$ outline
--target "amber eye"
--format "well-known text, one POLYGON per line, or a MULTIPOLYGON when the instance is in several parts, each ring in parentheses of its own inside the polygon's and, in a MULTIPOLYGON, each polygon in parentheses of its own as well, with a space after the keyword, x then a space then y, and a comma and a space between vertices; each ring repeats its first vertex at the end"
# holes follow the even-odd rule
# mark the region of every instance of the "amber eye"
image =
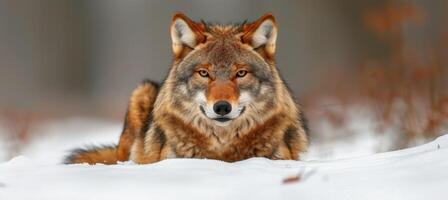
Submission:
POLYGON ((205 77, 209 77, 209 75, 208 71, 204 70, 199 70, 198 72, 200 76, 205 77))
POLYGON ((249 72, 246 70, 239 70, 236 75, 238 77, 242 77, 247 76, 245 75, 249 72))

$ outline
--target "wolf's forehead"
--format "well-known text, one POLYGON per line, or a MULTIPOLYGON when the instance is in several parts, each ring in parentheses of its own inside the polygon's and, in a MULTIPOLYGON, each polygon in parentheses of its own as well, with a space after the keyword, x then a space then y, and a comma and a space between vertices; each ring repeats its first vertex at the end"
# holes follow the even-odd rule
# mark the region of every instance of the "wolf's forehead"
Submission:
POLYGON ((234 63, 240 62, 239 55, 241 51, 241 40, 237 36, 241 31, 241 24, 221 25, 223 24, 207 24, 207 38, 204 47, 201 54, 206 58, 208 63, 216 67, 232 66, 234 63))
POLYGON ((230 66, 239 61, 238 52, 240 52, 241 51, 236 43, 234 45, 234 41, 222 40, 209 45, 205 50, 207 55, 207 59, 209 63, 215 66, 230 66))

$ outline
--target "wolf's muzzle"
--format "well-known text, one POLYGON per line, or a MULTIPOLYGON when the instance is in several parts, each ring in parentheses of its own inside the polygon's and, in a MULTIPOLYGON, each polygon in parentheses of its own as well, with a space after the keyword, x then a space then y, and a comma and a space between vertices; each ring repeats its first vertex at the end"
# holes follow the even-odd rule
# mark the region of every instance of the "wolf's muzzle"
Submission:
POLYGON ((206 106, 200 105, 199 108, 202 113, 208 118, 221 123, 225 123, 234 119, 243 114, 246 108, 245 106, 241 108, 234 108, 232 111, 232 105, 229 103, 225 101, 219 101, 214 104, 212 109, 208 110, 206 106))

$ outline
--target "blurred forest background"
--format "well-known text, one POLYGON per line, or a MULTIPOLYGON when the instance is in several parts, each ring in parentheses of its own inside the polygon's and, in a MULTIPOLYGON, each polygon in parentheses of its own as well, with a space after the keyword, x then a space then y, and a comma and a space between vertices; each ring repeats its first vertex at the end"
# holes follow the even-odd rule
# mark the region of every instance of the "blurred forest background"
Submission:
POLYGON ((173 12, 182 11, 193 19, 225 23, 256 19, 266 12, 271 12, 276 16, 279 26, 277 64, 285 79, 303 106, 310 122, 312 143, 329 142, 354 136, 362 131, 375 133, 379 137, 388 139, 376 150, 381 151, 402 148, 421 143, 444 133, 448 119, 448 51, 448 0, 419 1, 377 0, 315 0, 285 1, 194 0, 190 1, 120 0, 0 0, 0 123, 3 140, 8 140, 13 152, 20 152, 21 146, 26 145, 35 125, 57 119, 75 117, 92 117, 110 120, 120 123, 124 116, 128 96, 144 77, 162 82, 171 64, 171 43, 168 30, 173 12), (360 123, 363 128, 355 128, 360 123))

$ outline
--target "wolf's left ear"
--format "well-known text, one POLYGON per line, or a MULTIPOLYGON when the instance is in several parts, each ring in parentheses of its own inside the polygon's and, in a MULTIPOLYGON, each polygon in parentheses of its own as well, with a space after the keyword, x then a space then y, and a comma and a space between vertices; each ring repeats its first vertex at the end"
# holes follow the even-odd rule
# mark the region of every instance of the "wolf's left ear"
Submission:
POLYGON ((172 43, 172 47, 173 53, 176 58, 181 58, 186 55, 185 50, 194 49, 199 43, 205 42, 206 38, 204 34, 205 30, 205 25, 202 23, 197 23, 190 19, 182 13, 177 13, 173 16, 173 20, 170 28, 172 43))
POLYGON ((276 41, 278 29, 274 16, 270 13, 264 15, 256 21, 250 24, 244 25, 243 30, 243 34, 242 39, 243 43, 249 44, 255 49, 261 48, 261 52, 265 57, 269 58, 273 58, 275 53, 276 45, 276 41))

